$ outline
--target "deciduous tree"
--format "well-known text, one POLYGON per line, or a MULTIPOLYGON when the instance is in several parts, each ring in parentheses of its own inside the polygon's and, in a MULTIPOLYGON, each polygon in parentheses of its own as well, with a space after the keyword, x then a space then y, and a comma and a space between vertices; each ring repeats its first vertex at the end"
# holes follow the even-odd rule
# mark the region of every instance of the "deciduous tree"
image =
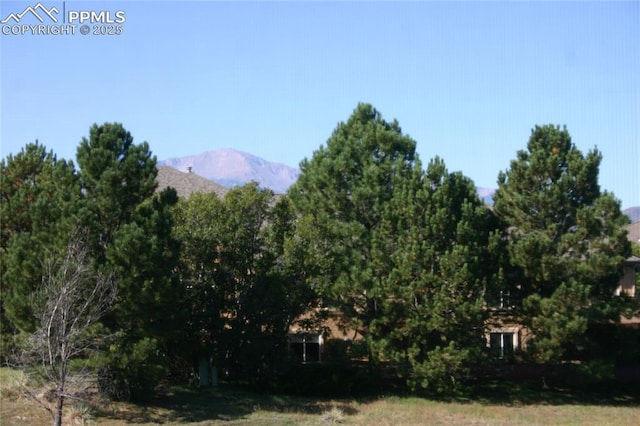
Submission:
POLYGON ((177 224, 175 234, 182 244, 180 275, 186 291, 187 309, 189 313, 186 336, 193 355, 206 361, 210 356, 215 366, 227 369, 232 376, 263 386, 273 382, 281 362, 286 360, 288 326, 306 307, 306 294, 289 271, 284 258, 284 236, 292 230, 293 216, 286 197, 275 200, 272 191, 258 188, 257 184, 251 183, 231 190, 222 200, 214 194, 194 194, 187 200, 182 200, 174 209, 177 224))
POLYGON ((28 392, 51 414, 54 425, 61 426, 65 400, 73 398, 73 390, 68 389, 71 382, 78 383, 75 379, 86 379, 85 375, 76 366, 75 371, 71 372, 71 362, 87 356, 100 348, 101 334, 97 323, 105 313, 109 310, 116 295, 117 285, 111 276, 105 276, 95 270, 86 245, 79 233, 72 236, 68 244, 66 253, 58 258, 53 257, 46 260, 42 286, 37 290, 40 296, 41 304, 35 308, 39 322, 36 330, 31 336, 23 353, 25 361, 39 365, 46 381, 53 386, 53 398, 56 405, 52 408, 32 391, 28 392))

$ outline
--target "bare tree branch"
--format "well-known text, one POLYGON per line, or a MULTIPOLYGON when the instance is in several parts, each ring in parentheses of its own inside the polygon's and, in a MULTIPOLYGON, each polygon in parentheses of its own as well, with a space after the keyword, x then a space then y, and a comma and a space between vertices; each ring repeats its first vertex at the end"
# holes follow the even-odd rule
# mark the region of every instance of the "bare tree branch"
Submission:
POLYGON ((26 365, 39 364, 44 376, 54 387, 52 391, 55 404, 53 409, 34 391, 26 392, 51 414, 54 425, 62 425, 62 410, 65 399, 71 397, 67 389, 70 382, 70 362, 75 359, 87 357, 91 351, 97 350, 102 339, 94 334, 94 327, 98 321, 111 307, 116 295, 117 285, 112 275, 106 275, 97 271, 92 264, 87 245, 77 233, 70 239, 66 253, 62 258, 47 260, 42 282, 41 294, 43 302, 39 311, 40 319, 40 326, 30 338, 23 359, 26 365))

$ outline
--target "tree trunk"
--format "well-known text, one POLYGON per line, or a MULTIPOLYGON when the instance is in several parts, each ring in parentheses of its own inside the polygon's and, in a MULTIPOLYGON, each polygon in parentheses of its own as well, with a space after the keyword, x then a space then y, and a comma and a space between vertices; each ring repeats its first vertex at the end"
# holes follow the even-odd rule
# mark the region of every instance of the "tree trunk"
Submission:
POLYGON ((57 400, 55 416, 53 424, 55 425, 53 426, 62 426, 62 418, 63 412, 64 398, 62 390, 61 389, 58 393, 57 400))

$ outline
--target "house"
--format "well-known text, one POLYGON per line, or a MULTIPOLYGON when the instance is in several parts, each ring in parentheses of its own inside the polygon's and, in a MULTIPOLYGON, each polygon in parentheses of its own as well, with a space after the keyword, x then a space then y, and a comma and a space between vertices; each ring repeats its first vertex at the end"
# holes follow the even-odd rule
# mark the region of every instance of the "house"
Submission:
POLYGON ((500 292, 496 302, 488 305, 489 315, 486 324, 485 338, 487 346, 495 357, 501 359, 509 358, 516 351, 526 349, 526 345, 527 341, 531 336, 529 329, 523 326, 515 314, 513 301, 509 292, 500 292))
MULTIPOLYGON (((509 299, 509 294, 500 294, 496 307, 488 308, 492 311, 487 325, 486 338, 487 345, 495 356, 503 359, 518 350, 525 350, 529 339, 533 336, 529 329, 523 326, 514 315, 509 299)), ((622 267, 622 276, 614 293, 616 296, 625 295, 631 297, 637 297, 637 275, 640 271, 640 258, 632 256, 624 261, 622 267)), ((640 221, 628 226, 628 239, 632 242, 640 242, 640 221)), ((640 328, 640 317, 627 318, 623 316, 620 321, 620 325, 640 328)))
POLYGON ((631 255, 623 264, 623 275, 615 292, 617 296, 624 294, 630 297, 636 297, 636 292, 637 282, 636 275, 640 270, 640 258, 631 255))
MULTIPOLYGON (((322 362, 328 359, 328 345, 330 341, 353 341, 362 339, 362 334, 348 327, 347 321, 336 312, 320 308, 299 318, 289 330, 289 342, 291 353, 302 363, 322 362)), ((531 332, 514 316, 508 294, 501 294, 500 299, 496 306, 488 308, 491 312, 490 318, 487 322, 485 336, 487 345, 497 358, 507 358, 517 350, 526 350, 528 340, 532 337, 531 332)), ((195 192, 208 193, 214 192, 221 199, 230 190, 194 173, 189 169, 185 173, 167 166, 159 166, 157 179, 159 191, 170 186, 176 189, 179 197, 187 198, 195 192)), ((623 275, 615 292, 616 295, 626 294, 631 297, 637 297, 636 288, 636 273, 640 271, 640 258, 632 256, 623 263, 623 275)), ((629 239, 634 242, 640 240, 640 221, 629 226, 629 239)), ((640 318, 621 318, 621 324, 640 327, 640 318)))
MULTIPOLYGON (((319 308, 302 316, 290 329, 290 349, 295 358, 304 363, 312 363, 323 362, 327 360, 327 344, 336 340, 360 340, 363 336, 356 330, 350 329, 345 318, 340 316, 338 312, 324 308, 319 308)), ((508 359, 517 351, 527 349, 527 343, 533 336, 532 332, 524 325, 515 314, 514 305, 508 292, 501 292, 492 306, 486 306, 490 313, 486 326, 485 336, 487 345, 495 357, 499 359, 508 359)), ((640 271, 640 258, 632 256, 623 263, 623 274, 614 295, 624 294, 636 298, 636 273, 640 271)), ((621 317, 621 324, 640 328, 640 317, 629 318, 621 317)))
POLYGON ((289 330, 289 347, 294 358, 304 364, 319 363, 329 360, 330 356, 327 345, 338 341, 347 342, 363 340, 362 334, 350 327, 347 319, 336 310, 319 307, 304 314, 296 320, 289 330))
MULTIPOLYGON (((498 306, 489 308, 491 312, 487 325, 487 330, 485 334, 487 345, 495 356, 500 359, 507 358, 517 350, 526 350, 527 342, 533 335, 530 330, 519 322, 518 318, 514 316, 512 306, 509 302, 508 294, 504 295, 500 294, 498 306)), ((614 293, 617 296, 624 295, 636 298, 637 274, 640 270, 640 258, 631 255, 622 265, 623 273, 618 286, 614 293)), ((640 317, 627 318, 623 316, 620 321, 620 325, 640 328, 640 317)))

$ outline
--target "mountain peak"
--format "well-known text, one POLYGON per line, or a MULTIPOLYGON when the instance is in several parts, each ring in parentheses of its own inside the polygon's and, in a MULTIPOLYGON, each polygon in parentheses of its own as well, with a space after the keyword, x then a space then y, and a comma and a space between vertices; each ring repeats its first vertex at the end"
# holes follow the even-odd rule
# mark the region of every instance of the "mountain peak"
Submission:
POLYGON ((249 153, 230 148, 222 148, 195 155, 168 159, 157 163, 161 165, 166 165, 182 171, 188 171, 190 166, 192 172, 204 177, 224 186, 229 187, 239 186, 251 181, 256 181, 260 186, 271 189, 276 193, 283 193, 297 180, 299 173, 297 169, 278 163, 268 161, 249 153))
MULTIPOLYGON (((228 188, 243 185, 251 181, 256 181, 262 187, 268 188, 279 194, 285 193, 290 186, 295 183, 300 173, 298 169, 280 163, 268 161, 255 155, 232 148, 220 148, 194 155, 157 161, 159 166, 168 166, 183 172, 191 171, 196 174, 228 188)), ((487 205, 493 205, 494 188, 476 187, 478 195, 487 205)), ((622 212, 630 217, 632 223, 638 222, 640 218, 640 207, 631 207, 622 212)))

